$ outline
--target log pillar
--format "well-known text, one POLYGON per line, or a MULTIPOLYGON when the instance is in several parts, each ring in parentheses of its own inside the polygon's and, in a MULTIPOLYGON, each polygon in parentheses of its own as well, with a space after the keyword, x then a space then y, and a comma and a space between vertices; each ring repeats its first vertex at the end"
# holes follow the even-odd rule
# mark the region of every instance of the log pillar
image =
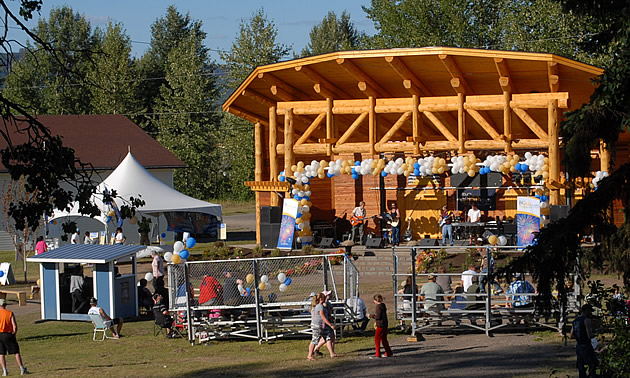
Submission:
POLYGON ((600 164, 600 169, 603 173, 604 170, 610 174, 610 152, 606 143, 602 140, 600 140, 599 150, 600 164))
MULTIPOLYGON (((326 114, 326 139, 330 139, 334 138, 334 126, 333 106, 333 102, 332 98, 326 98, 326 103, 327 107, 326 114)), ((326 150, 327 152, 327 156, 332 156, 333 152, 332 147, 332 143, 328 142, 326 150)))
MULTIPOLYGON (((255 181, 259 182, 263 180, 263 151, 262 140, 263 136, 262 125, 260 122, 256 122, 254 127, 255 147, 255 181)), ((261 216, 260 209, 261 205, 260 196, 260 192, 256 190, 255 195, 256 207, 255 211, 256 221, 256 243, 259 244, 261 243, 261 233, 260 226, 261 216)))
MULTIPOLYGON (((559 139, 559 129, 558 108, 558 104, 557 100, 550 100, 548 103, 548 127, 549 147, 548 151, 549 157, 549 177, 550 181, 560 182, 560 162, 559 139)), ((559 189, 551 189, 550 196, 550 205, 560 205, 560 193, 559 189)))
MULTIPOLYGON (((277 111, 276 106, 271 106, 269 109, 269 161, 270 181, 277 181, 279 173, 278 169, 277 152, 277 141, 278 143, 277 134, 277 111)), ((276 193, 271 193, 270 206, 278 206, 279 202, 279 197, 276 193)))
POLYGON ((458 116, 457 120, 458 122, 458 153, 462 154, 466 152, 465 143, 466 139, 465 116, 464 103, 465 99, 464 94, 460 92, 457 94, 458 102, 458 108, 457 106, 458 116))
POLYGON ((375 110, 376 102, 374 96, 369 96, 369 115, 368 115, 369 141, 370 155, 376 155, 375 142, 376 144, 376 114, 375 110))
POLYGON ((420 117, 419 108, 420 101, 418 95, 413 94, 412 98, 413 102, 412 119, 412 126, 414 149, 414 154, 419 155, 420 153, 419 142, 421 126, 422 121, 420 117))
POLYGON ((290 108, 285 110, 284 123, 284 164, 285 176, 288 177, 292 174, 291 168, 294 163, 294 153, 293 149, 294 137, 294 119, 293 110, 294 109, 290 108))
POLYGON ((511 93, 508 91, 504 91, 503 94, 504 100, 503 111, 503 137, 505 142, 505 146, 504 150, 506 153, 510 153, 513 151, 512 144, 512 111, 510 105, 511 97, 511 93))

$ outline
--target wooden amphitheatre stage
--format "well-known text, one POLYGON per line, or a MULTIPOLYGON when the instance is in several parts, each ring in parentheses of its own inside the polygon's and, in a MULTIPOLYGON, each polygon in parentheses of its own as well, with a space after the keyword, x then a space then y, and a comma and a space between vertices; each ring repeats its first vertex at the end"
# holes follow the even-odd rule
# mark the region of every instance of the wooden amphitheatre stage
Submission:
MULTIPOLYGON (((294 165, 303 167, 314 161, 344 161, 361 163, 368 159, 387 160, 432 157, 453 161, 454 157, 473 154, 482 160, 488 156, 523 157, 526 152, 545 156, 545 166, 539 177, 502 168, 485 175, 478 174, 478 167, 466 173, 453 174, 445 164, 441 173, 410 179, 407 166, 405 174, 390 174, 384 177, 374 162, 369 173, 354 178, 349 174, 315 177, 309 180, 310 226, 334 226, 337 240, 350 227, 342 226, 360 200, 366 201, 367 216, 383 213, 391 202, 396 201, 401 211, 402 230, 411 229, 414 240, 438 236, 439 209, 445 204, 452 210, 466 211, 472 202, 478 202, 484 214, 482 221, 515 217, 517 197, 543 193, 550 204, 540 211, 548 216, 550 207, 572 204, 592 188, 587 178, 574 190, 568 190, 562 164, 563 150, 560 122, 564 112, 575 110, 587 102, 594 89, 593 80, 603 73, 602 69, 551 54, 436 47, 383 50, 338 52, 257 67, 223 105, 224 110, 255 124, 255 181, 246 183, 256 192, 257 224, 261 221, 260 206, 281 206, 280 194, 290 196, 291 184, 279 180, 282 170, 288 178, 294 165)), ((600 143, 600 148, 592 153, 599 158, 591 171, 609 171, 610 159, 606 146, 600 143)), ((622 135, 617 160, 621 164, 628 160, 628 135, 622 135)), ((382 226, 370 220, 365 231, 380 235, 382 226)), ((260 228, 256 240, 260 244, 260 228)))

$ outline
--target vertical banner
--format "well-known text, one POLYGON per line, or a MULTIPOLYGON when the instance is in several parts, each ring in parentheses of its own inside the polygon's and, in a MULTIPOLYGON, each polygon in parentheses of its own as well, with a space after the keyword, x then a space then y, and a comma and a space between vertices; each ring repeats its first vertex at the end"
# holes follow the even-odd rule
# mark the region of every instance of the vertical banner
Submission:
POLYGON ((519 196, 517 199, 517 209, 516 218, 518 242, 517 246, 526 246, 531 244, 535 237, 534 232, 539 232, 540 228, 540 199, 533 197, 523 197, 519 196))
POLYGON ((219 228, 219 240, 227 240, 227 227, 226 223, 220 223, 219 228))
POLYGON ((285 198, 283 202, 283 209, 280 230, 278 238, 277 249, 292 249, 293 243, 294 232, 295 228, 298 209, 298 201, 293 199, 285 198))

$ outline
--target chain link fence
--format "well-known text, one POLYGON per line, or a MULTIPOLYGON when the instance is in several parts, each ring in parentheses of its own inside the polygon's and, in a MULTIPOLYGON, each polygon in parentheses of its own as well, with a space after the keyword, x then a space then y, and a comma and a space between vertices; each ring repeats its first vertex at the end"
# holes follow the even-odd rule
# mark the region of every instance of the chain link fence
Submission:
MULTIPOLYGON (((348 300, 357 297, 359 292, 359 271, 344 254, 325 255, 187 262, 183 264, 168 264, 170 311, 187 311, 189 328, 208 328, 239 324, 240 330, 238 336, 262 339, 268 339, 271 329, 276 337, 285 333, 304 333, 304 329, 296 331, 296 326, 310 325, 310 306, 313 295, 326 290, 331 290, 331 302, 336 308, 338 323, 352 322, 356 315, 355 310, 347 306, 348 300), (284 325, 294 323, 289 327, 284 325)), ((200 337, 194 331, 189 333, 193 337, 200 337)), ((212 329, 204 332, 212 335, 212 329)))

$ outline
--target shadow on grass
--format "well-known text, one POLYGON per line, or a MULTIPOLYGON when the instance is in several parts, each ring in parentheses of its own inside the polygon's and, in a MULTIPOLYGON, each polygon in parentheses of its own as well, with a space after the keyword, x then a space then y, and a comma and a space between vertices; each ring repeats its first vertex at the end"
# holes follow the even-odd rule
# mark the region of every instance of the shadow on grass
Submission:
POLYGON ((67 333, 49 334, 34 336, 32 336, 21 338, 21 340, 30 341, 39 341, 52 339, 76 336, 92 334, 92 331, 88 332, 83 332, 67 333))

